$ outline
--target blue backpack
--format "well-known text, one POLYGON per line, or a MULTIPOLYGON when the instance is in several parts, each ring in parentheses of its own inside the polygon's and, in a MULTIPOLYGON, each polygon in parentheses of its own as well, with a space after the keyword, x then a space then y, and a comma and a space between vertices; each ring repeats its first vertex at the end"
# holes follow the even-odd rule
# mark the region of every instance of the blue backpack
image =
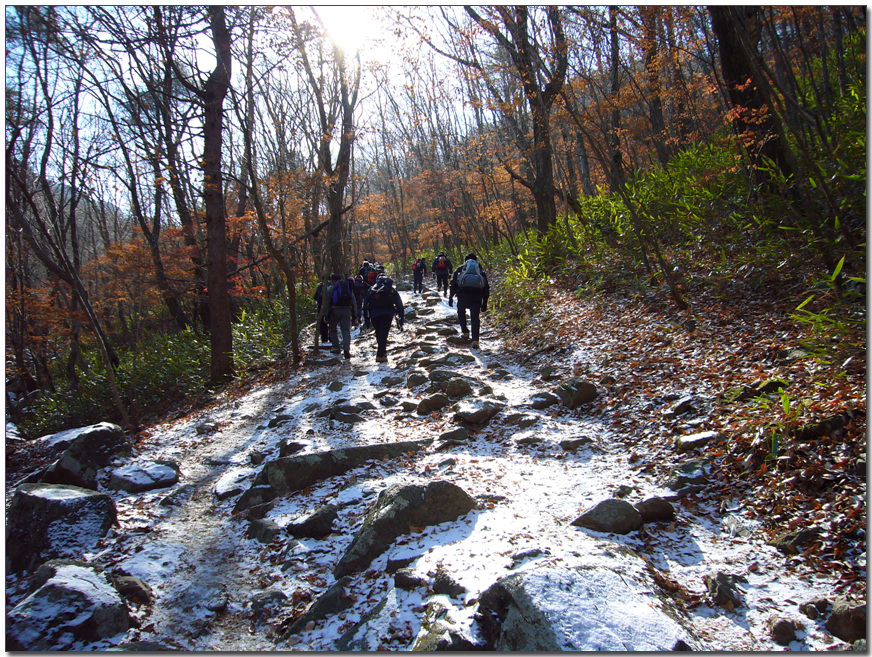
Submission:
POLYGON ((349 286, 348 281, 340 280, 333 285, 332 298, 332 305, 339 307, 347 307, 352 305, 352 298, 349 286))

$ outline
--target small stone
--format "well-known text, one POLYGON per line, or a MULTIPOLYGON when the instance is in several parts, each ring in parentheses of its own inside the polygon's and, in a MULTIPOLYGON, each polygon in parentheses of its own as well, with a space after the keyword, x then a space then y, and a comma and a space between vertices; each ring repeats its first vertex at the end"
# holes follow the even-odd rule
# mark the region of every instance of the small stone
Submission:
POLYGON ((574 438, 562 440, 559 444, 564 451, 571 452, 575 452, 582 446, 592 443, 593 439, 589 437, 580 437, 578 438, 574 438))
POLYGON ((836 598, 825 626, 830 633, 842 640, 849 643, 866 638, 866 606, 864 601, 856 601, 843 596, 836 598))
POLYGON ((659 497, 652 497, 641 502, 635 505, 636 509, 639 511, 643 518, 644 522, 672 522, 675 518, 675 511, 673 506, 666 500, 659 497))
POLYGON ((410 569, 402 568, 395 573, 394 578, 394 583, 397 589, 412 591, 418 588, 424 588, 428 586, 428 582, 423 578, 414 574, 410 569))
POLYGON ((448 595, 452 597, 459 598, 468 591, 467 589, 455 581, 448 572, 440 568, 436 574, 433 589, 435 593, 448 595))
POLYGON ((797 627, 795 622, 786 618, 774 616, 768 619, 767 624, 771 639, 780 645, 785 646, 796 639, 796 631, 797 627))

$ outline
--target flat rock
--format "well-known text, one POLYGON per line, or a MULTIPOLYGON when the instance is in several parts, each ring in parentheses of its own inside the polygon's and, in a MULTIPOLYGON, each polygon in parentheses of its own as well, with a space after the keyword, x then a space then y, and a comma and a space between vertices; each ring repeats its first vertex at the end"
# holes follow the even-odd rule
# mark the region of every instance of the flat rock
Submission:
POLYGON ((602 652, 640 652, 671 651, 678 642, 692 642, 685 630, 664 611, 649 582, 635 579, 615 570, 593 567, 567 568, 544 566, 520 572, 501 579, 482 593, 476 617, 485 641, 484 650, 531 652, 595 651, 602 652))
POLYGON ((175 485, 179 480, 179 465, 172 461, 161 460, 134 463, 112 470, 108 486, 109 490, 117 490, 132 493, 136 493, 163 488, 175 485))
POLYGON ((679 453, 683 453, 709 444, 709 443, 723 440, 724 436, 720 432, 714 431, 707 431, 678 437, 675 450, 679 453))
POLYGON ((459 422, 477 425, 481 425, 486 423, 501 411, 506 405, 488 400, 478 400, 469 402, 462 402, 456 405, 454 419, 459 422))
POLYGON ((529 402, 529 406, 535 409, 540 410, 561 402, 561 398, 556 394, 551 392, 543 391, 544 392, 539 392, 532 395, 529 402))
POLYGON ((324 479, 341 474, 366 463, 367 460, 393 458, 424 449, 432 444, 432 438, 416 441, 410 441, 359 446, 342 449, 299 455, 267 461, 254 481, 254 486, 269 485, 278 496, 303 489, 324 479))

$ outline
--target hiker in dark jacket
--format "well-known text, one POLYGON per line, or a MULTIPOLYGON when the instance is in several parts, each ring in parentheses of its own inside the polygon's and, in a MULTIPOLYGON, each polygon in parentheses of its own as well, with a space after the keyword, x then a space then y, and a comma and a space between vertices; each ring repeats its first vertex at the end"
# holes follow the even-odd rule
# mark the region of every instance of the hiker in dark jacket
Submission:
POLYGON ((356 316, 357 308, 354 295, 348 280, 335 273, 331 275, 331 284, 325 291, 323 304, 323 315, 328 318, 329 326, 329 335, 332 345, 332 353, 340 354, 340 347, 337 327, 341 328, 342 340, 342 349, 345 359, 350 359, 350 337, 352 318, 356 316))
POLYGON ((386 276, 381 276, 367 294, 364 299, 363 314, 365 325, 371 324, 374 328, 377 346, 376 362, 387 362, 387 344, 388 336, 394 316, 397 316, 400 330, 402 330, 404 319, 404 309, 400 295, 393 286, 393 280, 386 276))
POLYGON ((436 280, 436 284, 437 292, 443 290, 446 297, 448 296, 449 279, 451 274, 452 266, 450 259, 446 255, 444 251, 440 251, 432 263, 432 270, 436 280))
POLYGON ((368 287, 360 274, 353 278, 354 279, 349 278, 350 283, 352 283, 357 309, 356 315, 354 323, 359 324, 361 323, 363 303, 364 296, 368 289, 368 287))
POLYGON ((454 271, 450 287, 449 306, 453 306, 453 298, 457 296, 457 312, 463 338, 468 339, 470 334, 467 329, 466 312, 469 309, 472 334, 471 348, 479 348, 480 312, 487 311, 487 303, 489 296, 489 282, 474 253, 470 253, 464 258, 464 263, 454 271))
POLYGON ((416 258, 413 263, 412 267, 413 273, 413 293, 423 293, 423 279, 427 271, 426 263, 423 257, 421 258, 416 258))
POLYGON ((329 325, 327 317, 320 312, 323 306, 324 289, 327 285, 326 281, 320 281, 317 286, 313 298, 316 304, 316 311, 318 319, 318 325, 316 329, 319 331, 321 344, 326 344, 329 339, 329 325))

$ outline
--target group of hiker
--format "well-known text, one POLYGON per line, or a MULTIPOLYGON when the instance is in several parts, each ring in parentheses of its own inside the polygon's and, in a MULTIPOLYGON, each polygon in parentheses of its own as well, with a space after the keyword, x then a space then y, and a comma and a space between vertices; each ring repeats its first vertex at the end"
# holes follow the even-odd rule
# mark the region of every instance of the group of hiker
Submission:
MULTIPOLYGON (((377 345, 376 362, 387 362, 387 341, 391 326, 395 318, 399 330, 403 330, 404 310, 401 298, 383 265, 365 259, 355 277, 344 277, 337 273, 331 275, 329 283, 320 282, 313 296, 318 308, 318 333, 321 343, 331 342, 333 354, 344 354, 345 359, 350 359, 351 329, 362 323, 364 328, 373 327, 377 345)), ((480 312, 486 311, 489 294, 489 282, 474 253, 467 254, 462 265, 452 271, 451 262, 444 251, 440 251, 432 262, 431 270, 436 280, 437 291, 448 297, 448 306, 453 307, 454 298, 457 297, 457 312, 462 338, 469 340, 471 331, 471 348, 479 348, 480 312), (466 323, 469 310, 469 329, 466 323)), ((413 293, 423 293, 423 280, 428 268, 424 258, 415 258, 412 265, 413 293)))

